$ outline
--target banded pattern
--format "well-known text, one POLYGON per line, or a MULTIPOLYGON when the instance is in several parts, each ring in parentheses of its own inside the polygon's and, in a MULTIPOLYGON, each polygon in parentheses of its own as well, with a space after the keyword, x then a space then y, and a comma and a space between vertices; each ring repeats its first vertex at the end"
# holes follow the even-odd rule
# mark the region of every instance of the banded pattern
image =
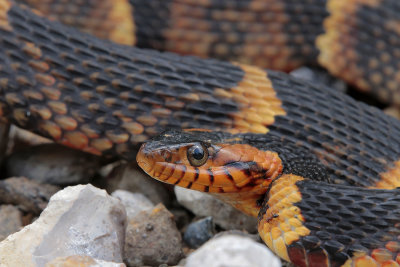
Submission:
MULTIPOLYGON (((315 64, 318 53, 314 40, 323 32, 323 21, 328 15, 325 6, 326 0, 312 0, 300 2, 293 0, 209 0, 205 1, 181 0, 129 0, 132 8, 126 8, 124 15, 128 18, 132 17, 127 10, 132 9, 136 32, 137 46, 144 48, 148 48, 226 60, 232 60, 274 69, 288 71, 300 66, 308 64, 315 64)), ((115 28, 114 20, 104 20, 103 14, 109 14, 111 0, 101 1, 100 5, 91 1, 31 0, 18 0, 27 3, 31 6, 40 10, 47 16, 53 17, 64 23, 71 25, 92 33, 101 38, 107 38, 107 28, 115 28), (98 31, 103 28, 104 32, 98 31)), ((121 0, 115 4, 125 8, 125 0, 121 0)), ((132 32, 125 22, 126 33, 132 32)), ((125 44, 130 43, 119 39, 112 39, 125 44)))
POLYGON ((400 125, 399 121, 389 116, 383 115, 381 111, 375 108, 356 101, 346 95, 338 93, 332 88, 317 86, 299 81, 287 75, 269 71, 268 78, 272 81, 273 87, 287 115, 276 117, 274 124, 269 127, 269 133, 279 137, 283 142, 290 141, 310 150, 327 166, 330 176, 334 183, 368 187, 394 188, 400 185, 400 179, 397 174, 400 146, 400 125), (380 183, 383 179, 386 183, 380 183))
POLYGON ((84 0, 74 1, 52 0, 18 0, 18 2, 26 4, 33 8, 38 10, 42 14, 49 18, 57 20, 65 24, 76 28, 84 32, 90 33, 102 39, 108 39, 121 44, 134 45, 136 36, 132 7, 127 0, 106 0, 98 1, 84 0))
POLYGON ((400 5, 397 0, 310 0, 306 1, 286 0, 154 0, 129 0, 131 8, 125 0, 114 1, 104 0, 100 4, 89 1, 31 0, 22 0, 43 11, 47 15, 57 18, 65 23, 77 26, 104 38, 108 37, 120 43, 129 44, 134 42, 132 33, 136 32, 137 46, 144 48, 152 48, 186 54, 230 60, 277 70, 289 71, 300 66, 320 64, 333 74, 362 90, 371 93, 385 103, 400 104, 399 88, 400 80, 398 61, 400 54, 399 41, 400 5), (114 15, 123 10, 123 16, 114 15), (122 27, 114 27, 118 21, 122 27), (79 14, 92 16, 74 16, 79 14), (111 18, 105 20, 104 15, 111 18))
POLYGON ((370 92, 384 102, 399 104, 400 100, 400 22, 400 3, 395 0, 360 0, 354 1, 339 0, 335 1, 328 1, 328 8, 331 14, 324 22, 326 33, 317 39, 317 44, 321 52, 318 61, 334 75, 339 77, 365 91, 370 92))
POLYGON ((306 1, 284 0, 213 0, 201 1, 187 0, 151 1, 153 21, 148 21, 148 16, 139 16, 142 10, 148 10, 148 1, 131 0, 132 5, 136 7, 138 31, 145 38, 145 45, 161 50, 173 51, 178 53, 238 61, 276 70, 289 71, 300 66, 320 64, 336 76, 364 91, 371 93, 385 103, 400 104, 400 75, 399 71, 400 45, 400 3, 396 0, 312 0, 306 1))
POLYGON ((179 53, 237 61, 254 64, 263 67, 288 71, 302 65, 315 63, 318 52, 314 44, 316 37, 323 32, 322 21, 328 14, 325 9, 324 1, 316 0, 298 2, 293 0, 273 0, 269 1, 261 0, 218 0, 204 1, 182 0, 155 0, 151 1, 139 0, 130 0, 135 9, 135 19, 138 31, 139 44, 148 45, 159 50, 166 50, 179 53), (155 18, 149 21, 149 17, 155 18))
POLYGON ((259 215, 259 231, 261 236, 271 249, 283 258, 299 266, 400 266, 400 245, 398 237, 400 233, 400 189, 390 190, 368 189, 340 186, 308 180, 298 176, 284 175, 273 182, 272 186, 267 194, 263 208, 259 215))
MULTIPOLYGON (((66 145, 96 154, 118 154, 130 159, 134 158, 131 147, 168 128, 177 128, 200 127, 219 130, 231 130, 235 132, 267 132, 267 125, 273 123, 275 115, 284 114, 281 104, 264 72, 258 68, 190 57, 179 57, 173 54, 162 54, 155 51, 116 45, 106 41, 102 41, 55 22, 50 23, 45 19, 17 6, 0 5, 6 26, 0 28, 0 115, 23 127, 32 129, 36 132, 66 145)), ((10 3, 3 0, 0 3, 10 3)))

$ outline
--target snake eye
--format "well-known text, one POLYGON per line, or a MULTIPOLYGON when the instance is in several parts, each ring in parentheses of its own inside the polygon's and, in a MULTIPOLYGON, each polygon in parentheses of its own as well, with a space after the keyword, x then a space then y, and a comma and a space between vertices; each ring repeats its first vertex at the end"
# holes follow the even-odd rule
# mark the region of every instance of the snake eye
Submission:
POLYGON ((195 144, 188 149, 187 154, 188 159, 191 165, 197 167, 202 165, 207 161, 208 157, 208 152, 207 148, 203 145, 199 144, 195 144))

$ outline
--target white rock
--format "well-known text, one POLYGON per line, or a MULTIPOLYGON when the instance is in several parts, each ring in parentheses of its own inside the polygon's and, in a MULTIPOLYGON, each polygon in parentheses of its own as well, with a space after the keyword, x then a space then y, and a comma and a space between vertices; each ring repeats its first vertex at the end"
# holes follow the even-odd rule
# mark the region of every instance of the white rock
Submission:
POLYGON ((111 195, 116 198, 120 200, 125 207, 127 215, 128 221, 141 211, 152 209, 154 208, 154 206, 152 202, 142 194, 140 193, 132 193, 128 191, 122 190, 115 190, 111 195))
POLYGON ((0 243, 0 258, 1 266, 43 266, 48 262, 56 258, 79 254, 89 256, 101 260, 116 262, 122 262, 126 223, 126 212, 120 201, 110 196, 106 192, 91 185, 79 185, 72 187, 68 187, 52 196, 47 207, 35 222, 25 227, 20 231, 11 235, 0 243))
POLYGON ((281 267, 281 262, 266 246, 256 242, 249 238, 232 235, 224 236, 210 240, 197 250, 188 256, 185 267, 195 267, 199 266, 216 267, 224 267, 228 266, 233 267, 281 267))
POLYGON ((257 219, 253 217, 246 215, 227 204, 206 193, 187 189, 181 187, 175 186, 175 192, 178 202, 198 216, 212 216, 215 223, 225 229, 244 229, 252 233, 257 232, 257 219))
POLYGON ((73 266, 86 267, 125 267, 127 266, 123 263, 117 263, 105 261, 100 260, 91 258, 90 256, 75 255, 71 256, 58 258, 48 263, 47 263, 45 267, 69 267, 73 266))

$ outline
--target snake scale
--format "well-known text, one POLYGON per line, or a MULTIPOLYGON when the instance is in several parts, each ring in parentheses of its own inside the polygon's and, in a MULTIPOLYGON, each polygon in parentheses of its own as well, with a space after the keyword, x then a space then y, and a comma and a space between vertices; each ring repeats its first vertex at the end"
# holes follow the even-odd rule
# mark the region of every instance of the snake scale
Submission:
MULTIPOLYGON (((286 66, 279 60, 265 58, 257 63, 263 67, 174 54, 116 44, 65 26, 57 21, 50 21, 37 12, 8 0, 0 0, 0 118, 49 138, 59 143, 97 155, 122 157, 134 161, 138 145, 154 137, 141 148, 137 156, 138 163, 150 175, 162 181, 214 194, 243 211, 259 218, 259 233, 267 245, 282 258, 301 266, 399 266, 400 260, 400 192, 397 188, 400 184, 400 122, 377 109, 356 101, 330 88, 301 81, 282 73, 263 69, 268 63, 285 70, 292 69, 309 57, 292 61, 286 66), (197 130, 176 131, 183 128, 202 128, 197 130)), ((298 54, 308 51, 313 58, 318 52, 312 42, 327 45, 338 36, 338 32, 320 40, 322 20, 329 15, 324 9, 310 7, 328 6, 331 13, 341 8, 354 15, 343 27, 333 27, 333 21, 323 25, 347 32, 339 45, 332 45, 330 51, 340 51, 342 56, 327 55, 320 46, 320 57, 334 64, 333 73, 345 72, 344 78, 367 90, 383 85, 387 93, 374 92, 383 99, 395 102, 396 89, 388 84, 396 83, 397 57, 397 35, 386 30, 397 31, 398 2, 392 1, 358 0, 344 5, 342 1, 304 1, 303 7, 289 9, 296 13, 309 10, 321 16, 309 23, 317 26, 310 39, 293 39, 294 43, 308 43, 298 54), (358 44, 351 29, 367 30, 373 36, 383 36, 384 46, 376 39, 367 44, 362 33, 358 44), (372 22, 384 24, 378 29, 358 26, 372 22), (343 64, 343 55, 358 63, 343 64), (361 51, 374 51, 363 57, 361 51), (374 84, 369 89, 362 84, 374 84), (370 78, 380 83, 369 83, 370 78), (360 50, 351 49, 360 44, 360 50)), ((127 33, 135 28, 138 46, 152 45, 161 50, 171 48, 162 46, 182 47, 184 53, 199 51, 222 58, 231 52, 238 60, 242 55, 229 45, 210 47, 190 45, 199 42, 195 37, 168 30, 174 20, 168 20, 164 28, 152 32, 140 26, 140 18, 134 26, 119 18, 115 18, 126 26, 111 35, 124 43, 134 43, 127 33), (189 45, 183 45, 183 36, 188 36, 189 45)), ((188 1, 151 2, 172 7, 165 15, 162 11, 157 18, 162 22, 172 12, 182 12, 193 6, 195 23, 183 19, 175 26, 197 26, 203 30, 209 30, 208 25, 200 23, 201 15, 215 4, 217 10, 238 9, 244 13, 261 11, 268 7, 261 1, 188 1)), ((139 13, 144 1, 133 1, 133 17, 139 13)), ((276 43, 267 38, 259 41, 259 46, 270 42, 278 47, 283 37, 276 43)), ((285 5, 272 1, 278 14, 285 5)), ((347 22, 348 17, 339 15, 336 19, 347 22)), ((246 47, 245 39, 241 34, 241 46, 246 47)), ((116 1, 119 10, 125 1, 116 1)), ((204 40, 216 40, 204 34, 204 40)), ((148 7, 146 12, 155 12, 154 8, 148 7)), ((222 23, 221 29, 230 28, 222 23)))

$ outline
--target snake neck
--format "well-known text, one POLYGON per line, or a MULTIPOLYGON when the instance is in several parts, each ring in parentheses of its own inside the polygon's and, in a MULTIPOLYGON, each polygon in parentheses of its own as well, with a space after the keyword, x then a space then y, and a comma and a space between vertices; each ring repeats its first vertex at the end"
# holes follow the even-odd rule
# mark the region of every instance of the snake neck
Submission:
POLYGON ((305 156, 289 155, 290 156, 284 155, 280 155, 283 163, 284 168, 283 170, 283 174, 287 174, 296 175, 308 179, 316 181, 321 181, 329 183, 333 182, 330 180, 328 172, 326 168, 310 151, 309 154, 305 156))
POLYGON ((282 141, 279 136, 269 135, 243 134, 239 135, 241 140, 262 151, 272 151, 277 153, 282 163, 283 167, 282 174, 291 174, 317 181, 321 181, 329 183, 332 183, 329 177, 329 173, 325 164, 310 150, 290 141, 282 141))
MULTIPOLYGON (((260 150, 265 151, 272 151, 278 154, 282 167, 282 173, 276 179, 272 179, 271 182, 280 178, 281 176, 290 175, 304 179, 308 179, 314 181, 319 181, 328 183, 332 183, 328 171, 322 162, 310 151, 296 145, 295 143, 287 142, 283 145, 280 141, 272 137, 244 134, 241 138, 260 150)), ((233 206, 248 215, 256 217, 263 207, 263 202, 267 196, 268 188, 264 188, 263 190, 250 192, 240 192, 220 194, 212 194, 219 199, 233 206)))

